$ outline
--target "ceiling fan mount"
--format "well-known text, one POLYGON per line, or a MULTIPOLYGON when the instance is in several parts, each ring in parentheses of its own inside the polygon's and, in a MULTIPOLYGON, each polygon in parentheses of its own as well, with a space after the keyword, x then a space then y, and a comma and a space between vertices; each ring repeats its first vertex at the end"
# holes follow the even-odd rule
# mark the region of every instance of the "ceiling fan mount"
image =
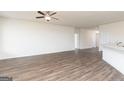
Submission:
POLYGON ((52 19, 58 20, 58 18, 52 17, 53 15, 57 14, 57 12, 47 11, 41 12, 43 11, 37 11, 37 13, 43 15, 41 16, 36 17, 37 19, 42 18, 43 18, 47 21, 50 21, 52 19))

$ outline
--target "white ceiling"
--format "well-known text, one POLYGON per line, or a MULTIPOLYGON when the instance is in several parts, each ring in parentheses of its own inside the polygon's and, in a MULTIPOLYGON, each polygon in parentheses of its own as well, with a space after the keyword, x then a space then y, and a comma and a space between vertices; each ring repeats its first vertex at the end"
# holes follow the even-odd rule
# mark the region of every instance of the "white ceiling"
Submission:
POLYGON ((43 19, 37 19, 34 17, 39 16, 41 15, 36 12, 38 11, 0 11, 0 16, 3 17, 13 18, 20 19, 35 21, 49 23, 63 25, 78 27, 83 27, 87 28, 88 27, 93 27, 103 24, 110 23, 118 21, 120 21, 124 20, 124 12, 122 11, 57 11, 57 14, 53 16, 59 18, 59 20, 52 20, 49 22, 45 22, 45 20, 43 19))

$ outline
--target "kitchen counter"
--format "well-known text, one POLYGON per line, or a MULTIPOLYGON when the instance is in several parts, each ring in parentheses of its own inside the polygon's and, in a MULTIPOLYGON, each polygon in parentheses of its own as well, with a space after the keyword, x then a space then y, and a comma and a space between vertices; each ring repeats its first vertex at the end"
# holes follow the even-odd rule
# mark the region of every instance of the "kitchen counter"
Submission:
POLYGON ((122 47, 115 45, 104 45, 102 46, 103 54, 103 60, 105 61, 114 67, 122 73, 124 74, 124 47, 122 47))

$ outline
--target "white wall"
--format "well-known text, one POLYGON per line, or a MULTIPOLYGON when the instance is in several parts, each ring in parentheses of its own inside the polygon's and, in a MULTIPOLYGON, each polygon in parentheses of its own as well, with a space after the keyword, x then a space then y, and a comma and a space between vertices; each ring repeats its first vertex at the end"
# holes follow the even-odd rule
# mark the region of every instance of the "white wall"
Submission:
POLYGON ((103 25, 99 26, 100 34, 100 41, 101 51, 102 49, 102 44, 108 43, 111 42, 119 42, 117 41, 121 42, 119 41, 124 42, 124 20, 123 22, 119 22, 108 24, 103 25))
POLYGON ((74 48, 74 28, 70 27, 55 25, 45 24, 36 22, 28 21, 21 20, 9 19, 0 18, 0 59, 9 58, 20 57, 24 56, 37 55, 41 54, 57 52, 64 51, 73 50, 74 48))
POLYGON ((94 29, 80 29, 80 49, 90 48, 95 47, 96 47, 96 29, 92 28, 94 29))

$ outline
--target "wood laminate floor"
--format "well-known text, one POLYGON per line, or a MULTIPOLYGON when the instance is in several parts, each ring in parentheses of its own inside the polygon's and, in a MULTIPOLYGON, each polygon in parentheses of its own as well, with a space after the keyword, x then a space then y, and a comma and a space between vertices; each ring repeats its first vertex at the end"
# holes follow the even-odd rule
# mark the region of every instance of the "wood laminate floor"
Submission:
POLYGON ((124 75, 123 75, 114 68, 107 63, 103 61, 102 62, 101 53, 96 50, 98 49, 87 49, 85 50, 80 50, 75 52, 73 51, 64 52, 51 54, 43 55, 28 57, 11 59, 5 60, 1 60, 0 63, 0 76, 6 76, 13 77, 13 80, 46 80, 61 81, 59 80, 68 81, 68 80, 70 81, 74 80, 75 81, 79 81, 79 80, 83 81, 87 80, 91 81, 107 80, 105 81, 112 80, 124 80, 124 75))

